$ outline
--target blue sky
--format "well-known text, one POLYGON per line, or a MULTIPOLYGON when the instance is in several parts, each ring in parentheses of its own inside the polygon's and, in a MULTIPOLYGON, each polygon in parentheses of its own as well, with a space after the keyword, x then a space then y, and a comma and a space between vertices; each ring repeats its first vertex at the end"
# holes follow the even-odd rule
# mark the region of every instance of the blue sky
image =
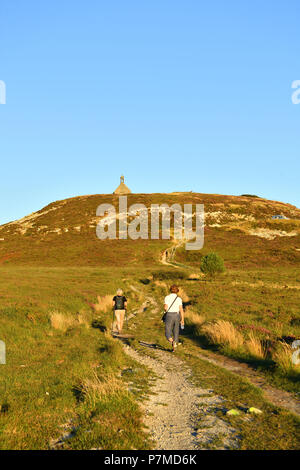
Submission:
POLYGON ((292 105, 292 82, 300 78, 300 39, 299 32, 300 5, 298 0, 227 0, 208 1, 192 0, 153 0, 149 1, 121 0, 65 0, 46 2, 31 0, 1 0, 0 19, 0 80, 5 81, 7 89, 7 105, 0 105, 0 156, 1 160, 0 223, 16 219, 36 210, 53 201, 79 195, 112 192, 119 183, 120 174, 125 173, 125 181, 134 192, 150 192, 193 191, 206 193, 235 194, 250 193, 300 206, 299 168, 300 105, 292 105))

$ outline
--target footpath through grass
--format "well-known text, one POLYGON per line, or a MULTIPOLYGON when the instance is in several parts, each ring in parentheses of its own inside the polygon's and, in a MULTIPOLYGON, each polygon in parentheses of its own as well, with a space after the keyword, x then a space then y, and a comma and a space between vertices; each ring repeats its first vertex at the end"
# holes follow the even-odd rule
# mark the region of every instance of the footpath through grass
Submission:
MULTIPOLYGON (((50 448, 77 449, 149 449, 151 445, 144 428, 139 404, 149 389, 149 371, 135 363, 124 354, 120 343, 107 334, 111 324, 111 311, 104 308, 95 314, 92 307, 98 296, 112 296, 118 287, 122 287, 129 298, 129 311, 138 310, 148 294, 162 303, 166 286, 173 282, 179 282, 188 294, 193 308, 211 320, 216 312, 243 322, 248 318, 260 324, 259 315, 263 315, 264 296, 256 298, 256 293, 238 285, 231 290, 216 285, 187 280, 187 273, 171 268, 138 271, 136 267, 124 269, 76 268, 53 268, 1 266, 1 278, 0 339, 5 341, 7 349, 7 364, 0 366, 0 449, 46 449, 50 448), (243 301, 252 303, 247 314, 244 310, 243 301), (130 289, 133 284, 138 291, 130 289)), ((226 408, 255 406, 263 410, 263 415, 248 419, 247 415, 235 418, 225 417, 223 409, 215 410, 225 419, 231 419, 241 432, 241 449, 295 449, 299 444, 299 420, 292 415, 267 403, 260 392, 247 381, 196 357, 201 344, 190 337, 177 353, 194 371, 194 380, 226 398, 226 408)), ((137 339, 168 346, 165 340, 159 313, 153 315, 150 307, 130 321, 135 337, 134 346, 145 351, 138 343, 137 339)), ((285 296, 281 301, 290 312, 290 319, 294 318, 294 291, 273 291, 285 296)), ((295 331, 294 324, 286 324, 283 316, 282 335, 295 331)), ((272 294, 267 291, 266 302, 270 302, 272 294)), ((237 274, 239 280, 250 281, 237 274)))

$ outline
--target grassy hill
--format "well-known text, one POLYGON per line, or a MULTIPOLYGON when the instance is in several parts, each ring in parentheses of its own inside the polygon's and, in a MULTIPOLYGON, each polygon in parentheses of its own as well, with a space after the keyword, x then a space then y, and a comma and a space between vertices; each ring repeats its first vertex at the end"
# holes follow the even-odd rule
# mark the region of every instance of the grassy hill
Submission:
MULTIPOLYGON (((156 263, 161 253, 171 243, 161 240, 110 240, 100 241, 96 236, 96 227, 97 223, 96 210, 99 204, 109 203, 118 208, 118 197, 114 195, 92 195, 77 197, 55 202, 36 212, 19 220, 0 226, 0 264, 55 266, 96 266, 138 264, 149 266, 156 263)), ((278 262, 285 265, 295 264, 300 261, 300 210, 291 205, 259 198, 188 193, 175 193, 171 194, 136 194, 128 196, 128 206, 134 203, 143 203, 149 208, 151 204, 168 204, 203 203, 205 211, 205 242, 204 249, 198 252, 178 250, 177 259, 182 262, 197 265, 202 255, 212 249, 219 252, 223 257, 227 267, 271 266, 278 262), (289 219, 271 219, 275 214, 281 214, 289 219)))
POLYGON ((290 365, 290 351, 277 349, 283 341, 290 345, 292 340, 300 337, 299 294, 300 228, 300 210, 290 205, 258 198, 186 193, 167 194, 137 194, 128 196, 128 203, 161 204, 205 203, 205 245, 200 252, 187 251, 179 245, 170 264, 166 267, 160 262, 170 246, 176 247, 174 240, 122 240, 100 241, 96 236, 96 207, 102 203, 111 203, 118 207, 118 198, 113 195, 95 195, 78 197, 56 202, 20 220, 0 226, 0 340, 6 341, 7 365, 0 365, 0 449, 96 448, 109 449, 154 449, 142 424, 142 413, 139 404, 149 389, 149 370, 138 365, 125 355, 119 342, 111 337, 111 299, 118 287, 123 288, 129 300, 129 312, 140 312, 129 322, 137 338, 166 346, 160 315, 160 306, 170 284, 176 282, 180 284, 182 296, 187 306, 186 339, 180 355, 187 363, 192 361, 196 378, 225 397, 226 407, 257 406, 264 411, 263 417, 242 421, 239 425, 242 449, 289 449, 298 447, 299 419, 279 407, 271 406, 258 389, 245 380, 218 367, 212 368, 197 356, 199 351, 208 355, 221 354, 235 359, 256 369, 266 382, 288 391, 296 397, 299 392, 299 369, 290 365), (201 257, 209 251, 217 251, 225 259, 226 273, 212 280, 201 277, 199 268, 201 257), (230 340, 213 342, 214 323, 220 319, 230 325, 230 340), (158 312, 143 307, 145 299, 153 297, 157 301, 158 312), (287 219, 271 219, 276 214, 283 214, 287 219))

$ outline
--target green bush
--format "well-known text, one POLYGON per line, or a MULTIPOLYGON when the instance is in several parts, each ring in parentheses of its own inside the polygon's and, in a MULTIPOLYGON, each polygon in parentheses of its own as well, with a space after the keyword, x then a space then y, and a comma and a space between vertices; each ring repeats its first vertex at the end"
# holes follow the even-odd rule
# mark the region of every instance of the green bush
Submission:
POLYGON ((222 273, 225 271, 224 262, 222 258, 217 254, 213 252, 211 252, 202 258, 201 262, 200 267, 201 272, 207 275, 213 276, 218 273, 222 273))

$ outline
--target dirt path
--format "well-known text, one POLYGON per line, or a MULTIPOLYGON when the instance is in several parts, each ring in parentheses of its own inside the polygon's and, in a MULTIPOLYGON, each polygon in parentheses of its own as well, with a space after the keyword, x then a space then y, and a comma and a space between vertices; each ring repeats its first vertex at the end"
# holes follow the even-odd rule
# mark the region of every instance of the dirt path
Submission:
POLYGON ((177 248, 181 247, 185 242, 184 240, 179 242, 174 242, 174 244, 168 248, 163 251, 160 256, 159 261, 161 264, 171 266, 177 269, 178 269, 178 266, 172 262, 175 256, 177 248))
POLYGON ((190 381, 191 373, 190 369, 172 353, 155 350, 155 358, 142 355, 128 346, 124 345, 125 352, 136 361, 148 367, 156 374, 157 378, 152 389, 153 394, 149 396, 143 406, 145 413, 145 424, 149 429, 152 439, 156 442, 155 449, 160 450, 187 450, 206 449, 212 447, 219 449, 227 449, 238 448, 239 442, 239 437, 236 430, 223 420, 216 416, 215 411, 216 407, 220 407, 224 400, 219 396, 214 394, 213 391, 194 386, 190 381))
MULTIPOLYGON (((191 380, 192 373, 189 367, 181 360, 170 352, 152 348, 152 357, 140 353, 127 345, 123 344, 125 353, 138 362, 149 368, 157 378, 151 390, 151 394, 143 405, 145 416, 144 421, 149 430, 152 439, 156 442, 155 449, 162 450, 189 450, 214 448, 221 449, 237 449, 239 445, 239 437, 237 431, 216 415, 216 409, 220 409, 225 400, 210 390, 195 386, 191 380)), ((130 331, 135 329, 134 317, 148 309, 148 318, 152 318, 158 314, 158 304, 152 296, 145 296, 144 302, 139 309, 127 317, 131 320, 130 331)), ((131 284, 130 288, 137 293, 142 292, 131 284)))

